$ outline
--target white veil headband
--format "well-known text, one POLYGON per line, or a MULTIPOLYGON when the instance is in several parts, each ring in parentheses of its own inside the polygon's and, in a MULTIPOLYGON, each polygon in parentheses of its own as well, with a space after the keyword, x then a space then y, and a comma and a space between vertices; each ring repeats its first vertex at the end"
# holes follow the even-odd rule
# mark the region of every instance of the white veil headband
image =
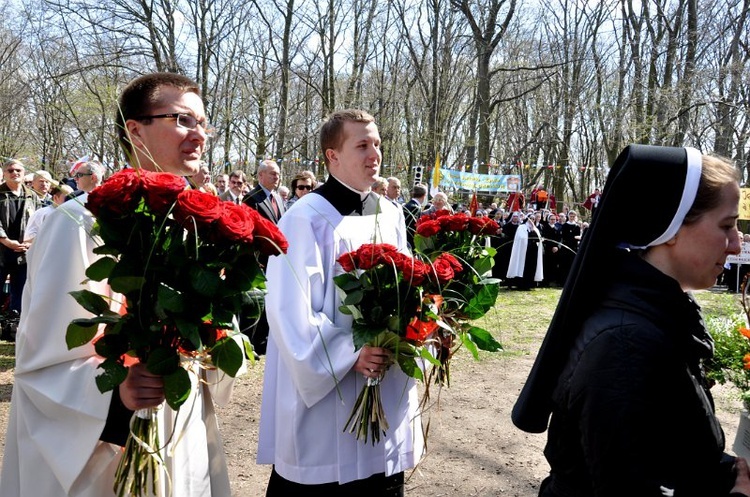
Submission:
POLYGON ((687 154, 687 166, 685 182, 679 206, 666 230, 657 238, 644 246, 630 246, 631 249, 643 249, 665 243, 674 237, 683 223, 685 217, 694 203, 697 192, 700 182, 702 170, 702 155, 700 151, 691 147, 685 147, 687 154))

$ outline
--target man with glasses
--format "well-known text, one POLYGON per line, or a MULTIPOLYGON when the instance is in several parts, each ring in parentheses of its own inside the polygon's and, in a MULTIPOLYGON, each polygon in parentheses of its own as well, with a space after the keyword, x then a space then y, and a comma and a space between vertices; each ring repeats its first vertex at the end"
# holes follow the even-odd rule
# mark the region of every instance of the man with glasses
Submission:
POLYGON ((73 175, 78 189, 74 193, 74 197, 77 197, 85 193, 88 193, 101 184, 104 178, 105 170, 104 166, 97 161, 92 160, 84 162, 78 167, 73 175))
MULTIPOLYGON (((73 201, 66 202, 51 213, 33 244, 16 353, 16 372, 0 484, 0 494, 4 497, 70 495, 82 497, 114 496, 113 480, 129 430, 129 424, 134 410, 156 407, 163 445, 156 456, 161 461, 155 494, 176 497, 230 496, 231 492, 225 458, 213 405, 215 398, 228 402, 233 379, 226 375, 207 377, 211 372, 191 373, 192 390, 179 414, 166 405, 162 378, 149 372, 143 364, 129 365, 126 380, 112 392, 100 393, 95 382, 101 360, 91 344, 68 350, 64 339, 67 326, 72 320, 91 316, 68 295, 72 291, 88 289, 100 294, 110 291, 106 284, 86 280, 85 269, 100 256, 93 253, 97 245, 90 232, 95 220, 85 208, 87 193, 73 201)), ((119 99, 116 117, 118 137, 132 167, 171 173, 185 178, 197 173, 208 136, 204 106, 198 85, 180 74, 156 73, 139 77, 126 86, 119 99)))
POLYGON ((30 245, 25 242, 25 230, 29 219, 36 209, 41 207, 38 195, 30 188, 24 185, 25 165, 17 160, 8 160, 3 165, 3 174, 4 182, 0 187, 0 254, 0 285, 3 285, 7 278, 10 277, 10 295, 9 312, 11 320, 17 319, 21 311, 21 298, 26 277, 27 268, 25 255, 30 245))
POLYGON ((240 170, 235 170, 229 175, 228 186, 227 190, 219 197, 225 201, 230 201, 240 205, 243 197, 242 189, 245 184, 245 173, 240 170))

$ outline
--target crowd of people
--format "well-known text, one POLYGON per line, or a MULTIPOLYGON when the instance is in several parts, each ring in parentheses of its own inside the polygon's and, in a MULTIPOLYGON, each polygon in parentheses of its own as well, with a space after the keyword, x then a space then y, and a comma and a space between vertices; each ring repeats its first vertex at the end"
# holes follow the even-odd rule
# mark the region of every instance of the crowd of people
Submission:
MULTIPOLYGON (((288 240, 287 255, 259 258, 268 282, 263 313, 245 328, 256 354, 265 356, 257 462, 272 467, 266 495, 403 497, 405 474, 423 459, 425 444, 416 382, 395 367, 389 349, 366 345, 356 351, 352 339, 352 317, 341 312, 341 298, 334 283, 337 258, 375 238, 409 253, 421 215, 443 213, 491 217, 499 229, 485 241, 497 250, 492 275, 512 289, 527 290, 546 285, 564 286, 559 306, 512 417, 520 430, 549 432, 547 454, 552 470, 539 491, 544 497, 652 495, 750 496, 750 473, 744 460, 728 457, 700 363, 710 352, 710 341, 687 291, 712 285, 729 254, 739 253, 736 227, 739 190, 731 165, 685 148, 632 146, 618 159, 603 191, 597 190, 585 203, 594 214, 591 226, 538 187, 527 206, 519 194, 489 205, 454 203, 444 191, 429 197, 426 184, 414 184, 407 201, 397 177, 380 178, 380 134, 372 114, 354 108, 332 113, 321 127, 319 139, 327 171, 325 182, 311 171, 301 171, 283 186, 279 165, 271 159, 258 163, 254 184, 241 169, 214 178, 201 158, 209 132, 202 96, 195 82, 177 74, 155 73, 136 78, 124 89, 117 104, 117 134, 132 167, 185 177, 185 185, 251 208, 278 227, 288 240), (380 401, 390 426, 378 444, 364 444, 342 430, 361 387, 371 379, 380 379, 380 401), (654 169, 664 185, 664 210, 641 223, 627 223, 630 193, 654 169)), ((13 159, 3 165, 4 184, 0 185, 0 275, 11 279, 9 308, 19 314, 15 377, 0 485, 2 496, 62 496, 95 497, 113 495, 113 480, 134 411, 155 406, 164 425, 161 495, 195 497, 231 495, 228 476, 214 405, 230 402, 233 378, 200 379, 191 386, 192 409, 178 413, 165 406, 164 380, 141 363, 129 364, 125 380, 111 392, 99 393, 95 379, 100 360, 93 345, 68 349, 64 338, 67 324, 87 312, 75 306, 68 292, 96 287, 100 294, 110 289, 86 278, 85 269, 100 256, 90 230, 95 220, 85 207, 87 195, 104 180, 105 170, 97 161, 81 161, 71 173, 75 188, 38 170, 25 185, 25 165, 13 159), (182 415, 180 433, 171 432, 182 415)))

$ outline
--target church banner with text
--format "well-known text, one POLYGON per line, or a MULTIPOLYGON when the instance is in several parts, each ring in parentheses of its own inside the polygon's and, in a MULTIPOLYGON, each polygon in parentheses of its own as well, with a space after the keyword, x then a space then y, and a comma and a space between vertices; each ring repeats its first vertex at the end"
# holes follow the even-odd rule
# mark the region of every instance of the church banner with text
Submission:
POLYGON ((741 193, 739 211, 739 219, 746 220, 750 220, 750 188, 741 188, 741 193))
POLYGON ((521 175, 495 175, 456 171, 454 170, 440 169, 440 186, 442 190, 457 189, 490 193, 503 192, 516 192, 520 190, 521 186, 521 175))

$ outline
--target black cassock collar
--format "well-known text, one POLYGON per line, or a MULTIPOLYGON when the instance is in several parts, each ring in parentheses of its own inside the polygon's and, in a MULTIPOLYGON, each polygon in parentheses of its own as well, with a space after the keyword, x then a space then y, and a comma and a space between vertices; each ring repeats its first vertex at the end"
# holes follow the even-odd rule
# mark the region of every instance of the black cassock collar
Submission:
POLYGON ((378 200, 378 196, 372 192, 367 193, 363 200, 362 195, 344 185, 333 176, 329 175, 327 181, 321 186, 310 193, 318 194, 327 200, 342 216, 358 216, 375 214, 379 205, 378 200))

